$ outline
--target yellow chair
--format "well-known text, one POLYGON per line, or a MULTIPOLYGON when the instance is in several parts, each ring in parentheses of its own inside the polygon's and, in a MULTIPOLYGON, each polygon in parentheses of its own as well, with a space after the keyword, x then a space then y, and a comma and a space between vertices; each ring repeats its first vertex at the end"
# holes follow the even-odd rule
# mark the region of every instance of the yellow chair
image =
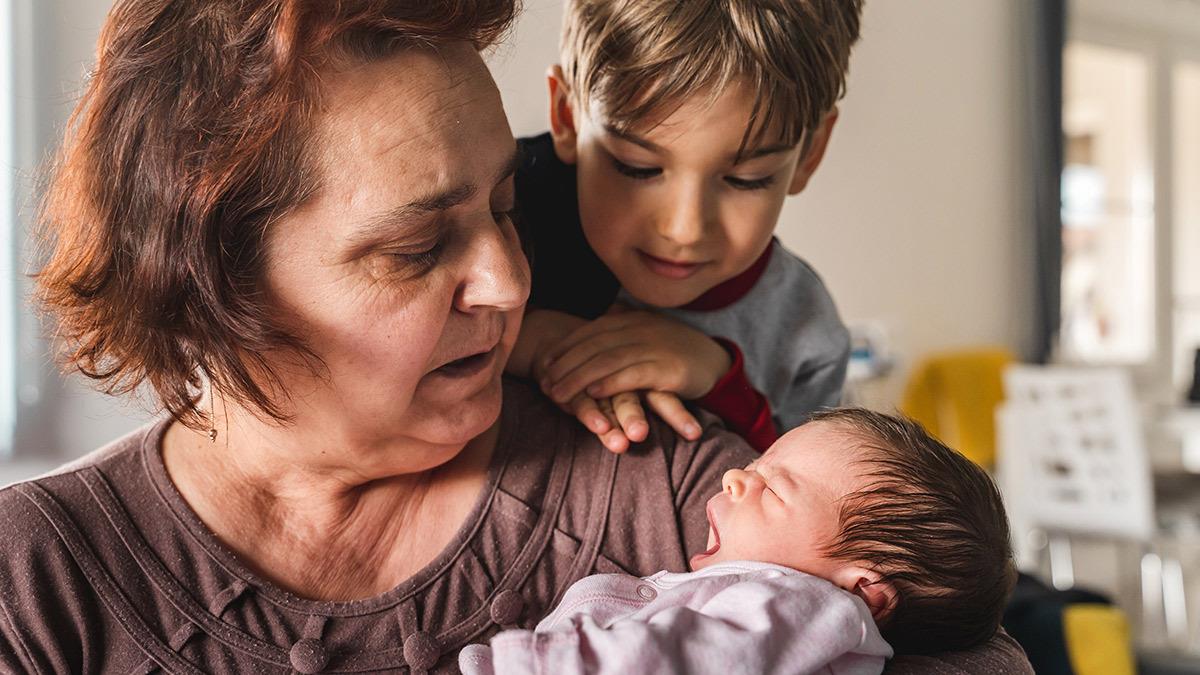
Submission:
POLYGON ((992 468, 995 460, 995 409, 1003 400, 1003 371, 1016 359, 1009 350, 1002 348, 980 348, 934 354, 917 363, 906 386, 900 407, 903 413, 921 423, 935 436, 981 466, 992 468))
POLYGON ((1063 625, 1072 670, 1079 675, 1135 675, 1137 671, 1134 659, 1128 622, 1123 612, 1115 607, 1099 604, 1078 603, 1070 605, 1064 610, 1063 625))

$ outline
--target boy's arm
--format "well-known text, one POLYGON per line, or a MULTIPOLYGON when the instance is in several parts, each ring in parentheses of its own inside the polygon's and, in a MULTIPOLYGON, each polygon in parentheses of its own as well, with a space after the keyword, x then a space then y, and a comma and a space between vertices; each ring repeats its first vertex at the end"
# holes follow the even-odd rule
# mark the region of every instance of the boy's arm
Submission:
POLYGON ((698 405, 721 418, 730 429, 747 440, 754 449, 762 453, 779 437, 767 397, 756 389, 746 375, 744 356, 737 344, 724 338, 714 338, 731 356, 732 364, 728 370, 707 394, 696 401, 698 405))
MULTIPOLYGON (((699 435, 699 424, 678 398, 671 394, 662 392, 622 392, 609 397, 593 397, 581 392, 566 400, 558 403, 563 410, 577 418, 588 430, 597 435, 605 446, 615 452, 625 452, 633 442, 644 440, 648 427, 643 409, 642 396, 647 404, 681 433, 694 440, 699 435)), ((508 374, 544 381, 545 362, 541 357, 575 330, 587 324, 588 320, 558 311, 533 308, 527 310, 519 336, 505 369, 508 374)))
POLYGON ((517 341, 505 369, 506 373, 525 378, 535 378, 535 367, 538 354, 543 353, 577 328, 587 323, 584 319, 558 311, 534 308, 530 308, 526 311, 517 341))
MULTIPOLYGON (((737 345, 727 340, 710 337, 674 319, 643 311, 620 311, 600 318, 577 330, 543 355, 545 377, 541 382, 547 394, 561 403, 582 392, 597 398, 632 391, 668 392, 695 402, 722 418, 730 428, 748 440, 754 448, 762 452, 776 440, 777 434, 769 401, 749 382, 745 372, 743 355, 737 345)), ((663 414, 682 435, 695 439, 695 428, 689 432, 663 414)))

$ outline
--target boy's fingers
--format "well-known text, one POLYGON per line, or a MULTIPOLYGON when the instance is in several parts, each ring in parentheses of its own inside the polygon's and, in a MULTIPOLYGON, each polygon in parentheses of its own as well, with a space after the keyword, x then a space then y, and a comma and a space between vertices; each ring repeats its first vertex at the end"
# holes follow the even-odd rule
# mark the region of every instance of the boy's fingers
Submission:
POLYGON ((671 392, 649 391, 644 394, 648 406, 653 410, 677 432, 687 440, 695 441, 699 439, 701 432, 701 428, 697 420, 685 406, 678 396, 671 392))
POLYGON ((602 443, 607 449, 615 453, 621 454, 628 450, 629 444, 629 440, 619 428, 614 428, 608 432, 599 436, 602 443))
POLYGON ((632 442, 641 442, 648 436, 648 426, 640 397, 637 392, 623 392, 612 397, 612 402, 617 419, 628 440, 632 442))
POLYGON ((672 392, 680 386, 678 378, 660 366, 659 362, 646 360, 638 362, 625 364, 617 371, 594 378, 586 386, 585 393, 597 399, 613 395, 617 392, 647 390, 672 392))
POLYGON ((600 409, 595 399, 581 394, 573 399, 568 407, 570 412, 590 431, 598 435, 604 434, 612 430, 613 426, 608 417, 600 409))
POLYGON ((628 449, 629 441, 620 426, 615 414, 611 399, 602 399, 598 401, 600 409, 608 419, 612 427, 609 431, 599 435, 601 442, 611 451, 618 453, 623 453, 628 449))
POLYGON ((609 332, 596 336, 592 339, 579 343, 548 364, 541 378, 550 383, 557 383, 561 381, 569 374, 594 358, 598 355, 629 347, 635 346, 635 339, 631 335, 621 332, 609 332))
POLYGON ((594 339, 595 337, 614 330, 621 330, 631 323, 631 315, 605 315, 586 323, 572 331, 548 349, 545 357, 548 366, 563 355, 581 343, 594 339))
MULTIPOLYGON (((585 388, 611 377, 622 371, 646 362, 651 357, 638 345, 629 345, 597 354, 558 380, 547 380, 544 386, 550 397, 557 401, 569 400, 585 388)), ((605 396, 592 396, 598 399, 614 395, 618 393, 640 389, 669 388, 669 383, 659 383, 652 381, 645 385, 609 389, 605 396)))

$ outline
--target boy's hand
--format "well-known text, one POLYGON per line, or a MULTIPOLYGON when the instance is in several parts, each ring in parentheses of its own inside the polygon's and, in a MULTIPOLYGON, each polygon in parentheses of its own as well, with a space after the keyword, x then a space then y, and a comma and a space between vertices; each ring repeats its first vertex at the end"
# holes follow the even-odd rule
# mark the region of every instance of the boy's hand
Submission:
MULTIPOLYGON (((615 452, 625 452, 631 443, 645 440, 649 430, 638 395, 630 393, 608 398, 596 399, 582 393, 566 403, 557 402, 564 411, 574 416, 588 429, 597 435, 605 446, 615 452)), ((545 374, 539 368, 541 361, 537 357, 573 331, 588 322, 584 319, 558 311, 531 308, 526 312, 518 339, 505 369, 509 374, 541 380, 545 374)))
MULTIPOLYGON (((640 391, 672 393, 683 399, 699 398, 706 394, 732 365, 732 359, 723 347, 707 336, 677 321, 642 311, 618 311, 599 318, 576 329, 548 349, 537 361, 535 372, 544 391, 559 404, 574 400, 581 393, 596 399, 611 397, 618 393, 640 391)), ((673 426, 683 405, 676 400, 677 407, 658 397, 647 399, 651 406, 673 426)))
POLYGON ((529 308, 524 316, 517 341, 505 366, 505 372, 512 375, 540 380, 542 375, 538 372, 539 356, 577 329, 586 324, 587 320, 562 312, 533 308, 529 308))
POLYGON ((606 448, 618 454, 628 450, 630 443, 643 441, 648 436, 649 428, 645 415, 641 398, 682 436, 688 440, 698 440, 701 430, 698 422, 675 394, 667 392, 647 391, 640 394, 636 392, 623 392, 610 398, 595 399, 582 392, 563 408, 575 416, 587 428, 597 435, 606 448))

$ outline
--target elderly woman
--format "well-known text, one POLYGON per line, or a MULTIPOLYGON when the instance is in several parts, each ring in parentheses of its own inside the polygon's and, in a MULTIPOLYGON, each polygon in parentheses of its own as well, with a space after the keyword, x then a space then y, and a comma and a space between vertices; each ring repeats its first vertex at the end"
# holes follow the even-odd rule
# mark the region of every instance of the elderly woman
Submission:
MULTIPOLYGON (((528 270, 512 221, 515 146, 494 84, 478 52, 502 33, 514 14, 512 0, 407 2, 399 0, 119 0, 107 22, 96 69, 75 116, 51 185, 44 220, 51 252, 38 284, 68 348, 68 362, 115 394, 148 388, 166 412, 164 419, 48 476, 0 491, 0 672, 170 673, 452 671, 457 650, 509 626, 533 626, 569 584, 590 572, 684 570, 689 553, 705 548, 705 505, 726 469, 748 463, 752 453, 739 439, 711 426, 700 442, 684 442, 659 425, 635 451, 619 457, 525 386, 501 380, 529 289, 528 270)), ((975 656, 1004 666, 1024 663, 1010 643, 1001 641, 975 656)))

